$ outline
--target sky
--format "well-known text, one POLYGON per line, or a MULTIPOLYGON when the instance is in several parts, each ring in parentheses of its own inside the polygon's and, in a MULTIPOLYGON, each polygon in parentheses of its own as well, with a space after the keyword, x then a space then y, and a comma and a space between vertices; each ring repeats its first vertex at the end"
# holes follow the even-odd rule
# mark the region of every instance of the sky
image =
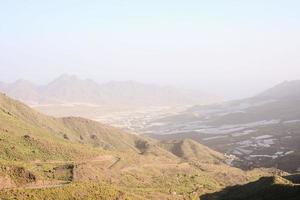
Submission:
POLYGON ((90 78, 98 82, 132 80, 163 85, 173 85, 179 87, 198 89, 222 96, 228 99, 248 97, 283 81, 288 80, 300 79, 300 1, 294 0, 184 0, 153 0, 149 1, 135 0, 111 0, 107 1, 99 0, 0 0, 0 81, 11 82, 21 78, 44 84, 62 74, 73 74, 83 78, 90 78))

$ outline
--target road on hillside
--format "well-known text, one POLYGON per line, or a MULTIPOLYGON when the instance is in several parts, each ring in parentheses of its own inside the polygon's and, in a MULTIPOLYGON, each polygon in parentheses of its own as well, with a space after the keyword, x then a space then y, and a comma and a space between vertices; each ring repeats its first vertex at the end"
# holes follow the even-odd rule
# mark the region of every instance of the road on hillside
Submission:
MULTIPOLYGON (((121 160, 121 158, 109 155, 101 155, 94 158, 86 160, 79 161, 62 161, 58 160, 44 161, 32 161, 31 164, 39 165, 44 164, 67 164, 82 165, 82 164, 98 162, 112 161, 112 162, 106 169, 110 170, 111 169, 121 160)), ((22 187, 18 187, 19 189, 23 188, 28 189, 39 189, 52 188, 56 188, 63 187, 71 183, 73 181, 64 181, 66 182, 54 183, 56 184, 42 185, 31 185, 22 187)))

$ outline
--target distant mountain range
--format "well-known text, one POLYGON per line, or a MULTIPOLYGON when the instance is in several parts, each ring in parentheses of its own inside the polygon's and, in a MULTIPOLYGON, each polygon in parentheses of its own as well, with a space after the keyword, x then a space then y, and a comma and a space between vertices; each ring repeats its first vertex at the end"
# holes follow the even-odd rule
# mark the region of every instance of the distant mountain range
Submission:
POLYGON ((83 103, 103 105, 122 106, 152 106, 191 105, 198 103, 210 103, 219 101, 221 98, 198 91, 181 90, 171 87, 165 87, 141 83, 132 81, 114 82, 109 82, 101 84, 89 79, 84 80, 75 76, 63 75, 46 85, 37 85, 26 80, 19 80, 11 84, 3 83, 0 84, 0 90, 10 96, 30 104, 49 104, 72 103, 83 103))
POLYGON ((144 131, 152 134, 155 138, 168 139, 177 139, 190 138, 221 152, 234 155, 241 160, 236 166, 249 167, 277 167, 281 169, 293 172, 300 171, 300 80, 284 82, 251 98, 217 104, 206 106, 195 106, 175 115, 157 119, 145 125, 144 131))

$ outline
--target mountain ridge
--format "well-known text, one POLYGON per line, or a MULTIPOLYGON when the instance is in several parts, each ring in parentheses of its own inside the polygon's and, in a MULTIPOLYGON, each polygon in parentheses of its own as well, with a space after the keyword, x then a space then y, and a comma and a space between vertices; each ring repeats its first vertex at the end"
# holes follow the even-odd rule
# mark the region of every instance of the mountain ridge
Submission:
POLYGON ((167 105, 173 105, 192 104, 196 102, 201 102, 205 103, 218 101, 219 97, 198 92, 192 92, 188 90, 183 90, 171 87, 159 86, 152 84, 147 84, 134 81, 112 81, 100 84, 90 79, 81 79, 74 75, 70 75, 64 74, 45 85, 35 85, 30 82, 30 87, 28 87, 29 81, 22 80, 18 80, 14 83, 8 84, 3 83, 0 89, 4 92, 13 97, 31 104, 33 103, 37 104, 58 103, 75 103, 79 102, 84 103, 90 103, 102 105, 131 105, 144 106, 152 105, 156 106, 167 105), (27 95, 23 94, 25 91, 27 95))

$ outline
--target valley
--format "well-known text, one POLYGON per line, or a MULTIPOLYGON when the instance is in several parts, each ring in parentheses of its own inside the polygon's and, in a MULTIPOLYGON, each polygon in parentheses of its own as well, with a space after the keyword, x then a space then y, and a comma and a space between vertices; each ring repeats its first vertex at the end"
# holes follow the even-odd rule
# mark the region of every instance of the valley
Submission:
POLYGON ((97 105, 90 105, 82 104, 76 103, 78 104, 58 104, 36 105, 29 105, 33 108, 43 113, 51 115, 51 116, 60 117, 74 116, 87 118, 117 127, 127 131, 134 132, 138 134, 143 134, 146 126, 154 120, 165 117, 174 115, 186 109, 188 106, 180 105, 182 106, 165 106, 131 107, 124 107, 126 106, 118 107, 113 107, 97 105))
POLYGON ((188 109, 179 114, 168 117, 157 119, 149 123, 144 132, 158 139, 187 138, 191 138, 216 150, 230 155, 234 155, 237 158, 233 165, 244 168, 265 167, 271 167, 275 166, 286 171, 295 172, 299 172, 300 168, 300 164, 298 158, 300 150, 300 134, 299 130, 300 126, 299 93, 299 81, 283 83, 257 96, 247 99, 206 106, 196 106, 188 109), (285 90, 285 96, 279 95, 283 89, 285 90), (154 123, 160 122, 159 126, 154 123), (290 162, 286 162, 289 158, 290 162))
POLYGON ((269 90, 252 98, 216 104, 197 106, 158 106, 117 108, 104 111, 104 107, 93 105, 85 105, 81 108, 82 105, 63 106, 56 108, 50 105, 33 107, 42 112, 60 117, 72 115, 84 117, 108 124, 139 135, 146 135, 160 140, 181 139, 190 138, 208 146, 217 151, 221 152, 229 157, 231 165, 245 169, 251 169, 257 167, 277 167, 283 170, 291 172, 299 172, 300 168, 300 164, 298 159, 300 148, 298 144, 300 139, 300 116, 298 92, 297 81, 293 81, 280 84, 269 90), (282 97, 279 91, 285 90, 286 96, 282 97), (292 159, 293 162, 285 163, 286 159, 292 159))
MULTIPOLYGON (((214 199, 214 195, 221 196, 223 188, 229 196, 236 184, 246 184, 239 189, 257 184, 265 177, 274 177, 281 180, 293 196, 299 193, 298 183, 290 182, 285 177, 299 173, 299 140, 300 112, 295 106, 299 101, 290 93, 287 98, 282 98, 259 96, 247 99, 215 104, 195 106, 184 105, 180 106, 117 107, 113 109, 95 104, 83 103, 32 105, 28 106, 3 94, 0 99, 1 112, 0 117, 0 146, 1 150, 0 159, 0 198, 40 199, 46 196, 55 200, 58 192, 63 199, 103 198, 111 199, 214 199), (50 114, 57 117, 51 117, 40 113, 34 109, 50 114)), ((272 189, 266 186, 266 190, 272 189)))
POLYGON ((24 0, 0 1, 0 200, 300 200, 300 25, 300 1, 235 1, 138 1, 134 0, 92 1, 73 0, 53 1, 24 0))
POLYGON ((55 118, 41 114, 20 102, 1 94, 0 99, 0 146, 1 150, 0 157, 0 199, 44 199, 57 199, 58 194, 60 199, 187 199, 196 199, 205 194, 218 191, 225 187, 257 180, 261 177, 268 176, 282 176, 290 174, 279 170, 260 168, 246 171, 227 165, 228 158, 221 153, 215 151, 195 141, 188 139, 181 139, 160 141, 143 136, 128 133, 120 129, 105 125, 98 122, 78 117, 55 118))

